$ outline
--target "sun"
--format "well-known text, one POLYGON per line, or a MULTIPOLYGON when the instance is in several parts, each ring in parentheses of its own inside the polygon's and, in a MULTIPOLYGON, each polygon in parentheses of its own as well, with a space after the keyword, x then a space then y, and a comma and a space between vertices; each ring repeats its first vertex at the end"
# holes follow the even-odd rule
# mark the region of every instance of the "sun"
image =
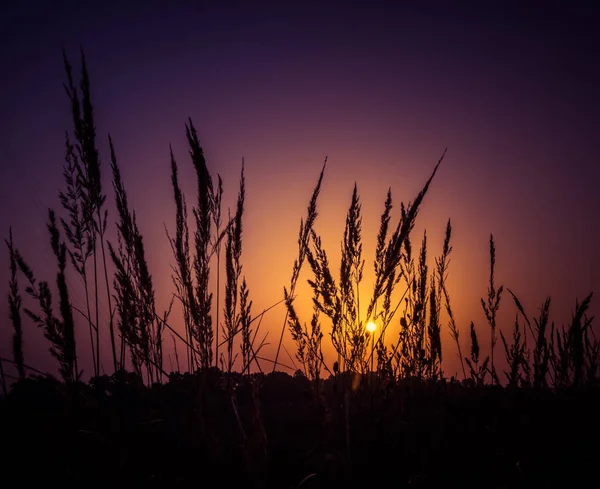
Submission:
POLYGON ((366 330, 370 333, 373 333, 376 329, 376 325, 373 321, 369 321, 366 326, 366 330))

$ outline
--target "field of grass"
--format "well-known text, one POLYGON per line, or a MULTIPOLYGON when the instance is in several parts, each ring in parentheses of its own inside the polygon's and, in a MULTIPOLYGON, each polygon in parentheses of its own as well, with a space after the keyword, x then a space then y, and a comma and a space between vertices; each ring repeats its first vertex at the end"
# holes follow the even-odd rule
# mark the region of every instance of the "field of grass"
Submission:
POLYGON ((66 89, 74 126, 65 139, 64 189, 59 194, 61 210, 48 212, 48 240, 56 260, 56 277, 39 281, 10 231, 6 242, 10 267, 8 326, 12 329, 12 358, 0 358, 0 431, 6 450, 4 476, 25 485, 55 482, 63 486, 172 487, 207 486, 278 487, 564 487, 592 474, 598 454, 600 391, 600 346, 587 313, 593 295, 576 302, 570 323, 558 326, 551 320, 549 297, 533 318, 512 291, 495 282, 495 238, 489 240, 489 285, 480 303, 488 323, 484 335, 472 324, 463 332, 456 323, 447 284, 452 246, 452 225, 448 221, 442 250, 431 267, 426 233, 415 246, 412 233, 420 208, 443 161, 443 155, 413 201, 401 203, 398 223, 391 221, 392 193, 386 194, 373 262, 363 257, 361 200, 355 185, 346 220, 339 273, 333 269, 315 227, 326 161, 299 226, 297 257, 281 299, 287 310, 275 358, 264 358, 263 311, 255 311, 242 268, 245 185, 243 164, 235 210, 226 215, 221 206, 223 187, 220 176, 211 176, 192 120, 185 126, 190 155, 197 178, 197 193, 190 212, 179 182, 177 161, 171 152, 171 179, 176 227, 166 230, 172 253, 174 293, 168 311, 157 311, 152 275, 134 210, 130 207, 113 140, 109 138, 112 193, 104 187, 105 159, 99 156, 89 79, 83 55, 81 77, 77 84, 65 55, 66 89), (58 366, 59 379, 30 366, 23 352, 23 321, 33 321, 43 332, 58 366), (277 371, 284 332, 288 330, 296 346, 297 371, 293 376, 277 371), (443 369, 442 329, 448 328, 461 369, 459 377, 448 377, 443 369), (296 289, 302 269, 307 270, 314 303, 309 319, 296 306, 296 289), (83 382, 78 353, 84 340, 93 358, 90 382, 83 382), (496 324, 499 307, 514 308, 515 320, 511 334, 505 334, 496 324), (72 302, 66 275, 76 277, 83 285, 85 299, 81 305, 72 302), (371 296, 359 293, 366 262, 376 273, 371 296), (176 369, 165 366, 164 347, 175 343, 176 369), (323 341, 331 341, 337 357, 330 362, 323 354, 323 341), (106 303, 111 313, 106 325, 100 319, 100 302, 106 303), (172 308, 180 308, 183 324, 171 324, 172 308), (105 330, 110 338, 110 351, 102 351, 100 336, 105 330), (107 227, 117 225, 117 242, 106 239, 107 227), (469 337, 469 351, 462 350, 461 334, 469 337), (113 201, 117 219, 107 211, 113 201))

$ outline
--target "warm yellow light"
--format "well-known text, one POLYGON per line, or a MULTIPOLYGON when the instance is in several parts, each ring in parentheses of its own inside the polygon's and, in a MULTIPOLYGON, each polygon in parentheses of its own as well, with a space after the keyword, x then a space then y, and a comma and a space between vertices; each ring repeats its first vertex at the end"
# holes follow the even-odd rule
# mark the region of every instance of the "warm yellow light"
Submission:
POLYGON ((376 325, 373 321, 369 321, 366 326, 366 330, 370 333, 373 333, 376 329, 376 325))

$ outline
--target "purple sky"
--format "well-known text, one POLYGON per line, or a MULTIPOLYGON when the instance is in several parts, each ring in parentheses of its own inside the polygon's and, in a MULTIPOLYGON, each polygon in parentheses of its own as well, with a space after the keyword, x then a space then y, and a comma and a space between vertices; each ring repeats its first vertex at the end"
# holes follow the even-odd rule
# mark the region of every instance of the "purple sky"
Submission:
MULTIPOLYGON (((293 265, 298 225, 325 156, 329 157, 317 227, 335 262, 354 180, 363 198, 365 250, 369 271, 386 190, 391 185, 396 204, 413 199, 446 146, 448 154, 425 202, 413 239, 417 244, 426 226, 432 254, 439 254, 446 220, 452 218, 455 238, 449 285, 466 348, 470 320, 488 334, 479 300, 487 291, 489 233, 495 234, 497 248, 497 280, 517 293, 532 316, 548 294, 553 296, 552 316, 559 325, 567 320, 576 300, 600 288, 599 233, 600 85, 598 7, 514 2, 514 6, 484 7, 471 5, 402 9, 365 2, 351 7, 319 6, 320 2, 277 3, 229 2, 103 2, 93 9, 82 2, 23 2, 0 6, 0 210, 0 228, 5 237, 12 225, 15 242, 41 279, 54 281, 54 264, 45 227, 48 206, 59 208, 57 193, 63 186, 64 131, 71 128, 61 51, 65 47, 77 72, 79 45, 86 51, 108 199, 112 207, 113 194, 108 177, 107 133, 113 137, 131 205, 135 208, 145 241, 161 309, 169 302, 171 257, 162 222, 173 231, 174 213, 169 176, 169 142, 174 146, 189 203, 194 200, 193 170, 187 154, 184 125, 189 116, 194 120, 211 171, 223 175, 226 206, 235 202, 242 156, 247 168, 247 206, 243 263, 257 312, 280 299, 293 265)), ((26 362, 41 369, 54 369, 40 330, 25 320, 26 362)), ((267 357, 272 355, 285 312, 281 307, 266 317, 263 327, 271 328, 267 357)), ((10 356, 10 327, 5 299, 0 305, 0 355, 10 356)), ((511 328, 516 310, 506 295, 501 310, 502 328, 511 328)), ((0 275, 1 298, 8 292, 8 256, 5 250, 0 275)), ((445 341, 448 376, 456 372, 455 349, 445 341)), ((82 298, 78 278, 70 274, 74 302, 82 298)), ((301 289, 300 303, 309 304, 308 289, 301 289)), ((114 220, 108 238, 114 239, 114 220)))

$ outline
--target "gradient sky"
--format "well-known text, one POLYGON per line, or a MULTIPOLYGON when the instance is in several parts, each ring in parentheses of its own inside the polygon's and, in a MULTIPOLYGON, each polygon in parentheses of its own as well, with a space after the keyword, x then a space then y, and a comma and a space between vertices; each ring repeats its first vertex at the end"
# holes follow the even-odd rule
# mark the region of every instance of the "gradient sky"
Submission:
MULTIPOLYGON (((600 289, 599 233, 600 77, 599 8, 571 2, 484 2, 405 8, 388 6, 393 2, 330 2, 214 2, 172 1, 116 2, 36 2, 26 0, 0 5, 0 228, 4 237, 12 225, 15 242, 40 279, 55 281, 54 263, 45 226, 48 207, 59 208, 57 193, 63 186, 64 131, 71 128, 61 51, 64 46, 77 71, 79 46, 86 51, 108 200, 114 199, 108 177, 107 134, 113 137, 131 205, 136 209, 161 309, 169 303, 171 257, 163 223, 174 230, 174 210, 169 175, 169 142, 173 145, 189 204, 195 199, 193 169, 187 153, 184 123, 193 118, 212 173, 223 175, 226 205, 234 205, 242 159, 246 161, 247 191, 243 263, 256 313, 281 299, 295 256, 298 227, 325 156, 329 157, 317 225, 335 266, 353 185, 356 180, 363 201, 366 268, 370 271, 375 240, 387 188, 391 185, 396 205, 414 198, 445 148, 449 150, 422 208, 413 239, 418 242, 427 227, 431 253, 439 254, 447 219, 452 218, 454 237, 449 286, 466 350, 469 320, 488 334, 479 300, 487 291, 489 234, 494 233, 497 247, 497 281, 517 293, 532 316, 547 295, 553 296, 552 317, 559 324, 567 321, 576 299, 600 289)), ((26 362, 41 369, 54 369, 41 333, 28 319, 25 325, 26 362)), ((262 327, 270 330, 265 356, 272 357, 285 312, 281 305, 266 316, 262 327)), ((1 300, 0 355, 10 356, 10 335, 6 299, 1 300)), ((502 329, 511 328, 516 311, 507 294, 501 308, 502 329)), ((444 334, 447 375, 456 373, 455 348, 444 334)), ((1 298, 8 293, 8 253, 4 250, 0 272, 1 298)), ((74 302, 83 298, 77 277, 70 275, 74 302)), ((300 304, 309 304, 308 288, 300 288, 300 304)), ((88 346, 81 328, 82 356, 88 346)), ((286 345, 293 355, 293 345, 286 334, 286 345)))

